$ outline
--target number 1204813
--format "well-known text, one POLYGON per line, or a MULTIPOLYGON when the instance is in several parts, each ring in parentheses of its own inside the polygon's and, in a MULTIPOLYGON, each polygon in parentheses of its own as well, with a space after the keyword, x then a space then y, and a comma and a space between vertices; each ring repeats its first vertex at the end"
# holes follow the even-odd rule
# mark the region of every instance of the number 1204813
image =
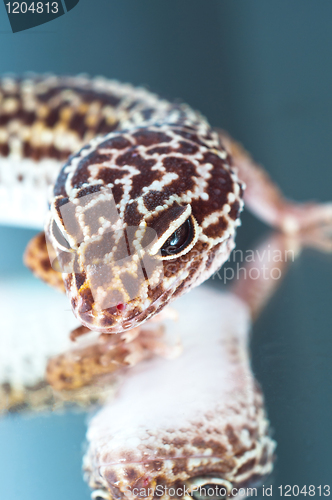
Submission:
POLYGON ((59 5, 58 1, 42 3, 44 2, 19 2, 10 2, 6 3, 7 10, 8 14, 26 14, 24 13, 42 14, 44 13, 49 14, 50 13, 55 14, 59 12, 59 5))
POLYGON ((316 486, 312 485, 308 486, 304 485, 303 487, 296 485, 293 486, 289 485, 282 486, 282 485, 278 487, 280 496, 301 496, 299 495, 308 496, 330 496, 331 492, 331 489, 329 485, 320 486, 316 486))

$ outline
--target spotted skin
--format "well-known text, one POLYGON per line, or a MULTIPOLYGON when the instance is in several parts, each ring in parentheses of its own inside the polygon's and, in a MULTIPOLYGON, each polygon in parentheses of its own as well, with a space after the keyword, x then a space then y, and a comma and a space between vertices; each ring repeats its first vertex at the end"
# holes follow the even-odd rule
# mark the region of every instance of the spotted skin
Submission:
MULTIPOLYGON (((191 205, 191 211, 197 222, 200 231, 196 244, 186 255, 164 263, 164 281, 152 289, 146 281, 142 283, 136 298, 128 303, 125 313, 120 314, 115 310, 94 311, 94 300, 87 281, 80 281, 80 289, 73 274, 65 277, 65 284, 73 305, 74 312, 84 325, 105 332, 113 333, 132 328, 150 317, 177 296, 209 277, 227 258, 233 246, 234 235, 242 206, 241 195, 241 186, 236 176, 229 167, 227 155, 224 150, 208 148, 198 137, 183 140, 187 128, 166 124, 134 129, 125 133, 113 133, 105 138, 95 140, 92 144, 70 159, 63 168, 60 175, 61 183, 57 183, 54 190, 55 203, 71 201, 95 191, 95 197, 103 186, 111 187, 119 215, 125 226, 139 226, 157 228, 172 221, 168 216, 175 206, 191 205)), ((119 302, 126 302, 125 288, 119 296, 119 302)), ((87 225, 84 221, 81 227, 83 233, 87 225)), ((86 269, 82 266, 83 276, 86 269)))
MULTIPOLYGON (((92 271, 79 248, 75 272, 63 274, 64 282, 74 313, 84 326, 105 333, 119 333, 135 327, 150 318, 173 300, 212 275, 227 259, 234 245, 234 238, 243 204, 242 200, 243 186, 231 166, 231 159, 221 145, 219 137, 200 114, 183 104, 172 104, 144 90, 115 82, 100 79, 43 77, 19 80, 3 79, 0 86, 0 151, 3 157, 9 160, 17 158, 42 163, 51 159, 58 165, 69 156, 57 176, 49 202, 51 216, 46 226, 46 236, 55 249, 57 244, 51 232, 55 213, 61 227, 61 209, 67 204, 74 204, 93 194, 101 214, 106 209, 105 190, 111 190, 122 227, 154 228, 160 241, 173 233, 174 210, 187 207, 196 223, 195 244, 178 257, 162 261, 162 274, 152 276, 152 280, 138 280, 131 274, 122 270, 111 273, 107 293, 115 295, 111 306, 99 307, 92 289, 92 271), (117 303, 126 306, 118 308, 117 303)), ((84 217, 79 217, 78 210, 73 214, 71 227, 61 228, 73 247, 88 239, 97 246, 99 242, 93 214, 84 209, 84 217)), ((27 183, 29 174, 17 171, 16 182, 27 183)), ((116 242, 112 241, 114 260, 120 250, 116 242)))
POLYGON ((248 336, 250 329, 249 311, 244 303, 231 294, 226 295, 203 286, 182 297, 175 305, 180 307, 181 313, 177 323, 165 324, 174 334, 181 334, 183 345, 183 354, 174 360, 151 360, 133 368, 112 401, 104 406, 90 422, 87 435, 88 448, 84 463, 88 481, 93 488, 100 492, 101 498, 136 498, 141 488, 149 499, 158 498, 165 500, 176 495, 169 494, 165 487, 182 490, 203 476, 207 484, 221 480, 232 488, 250 487, 271 472, 273 466, 275 443, 271 436, 262 393, 253 376, 249 361, 248 336), (203 335, 205 343, 199 342, 203 335))

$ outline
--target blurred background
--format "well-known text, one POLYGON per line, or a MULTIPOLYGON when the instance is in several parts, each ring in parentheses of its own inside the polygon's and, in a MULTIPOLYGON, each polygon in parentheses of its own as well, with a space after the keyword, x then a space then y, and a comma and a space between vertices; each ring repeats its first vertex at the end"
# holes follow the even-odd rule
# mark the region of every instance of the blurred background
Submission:
MULTIPOLYGON (((21 74, 27 71, 67 74, 88 73, 144 86, 170 99, 180 98, 206 115, 212 125, 225 128, 264 166, 286 195, 299 201, 308 200, 329 201, 332 197, 332 3, 328 0, 280 0, 208 0, 119 0, 80 0, 79 4, 69 13, 43 26, 12 35, 4 4, 0 6, 0 72, 21 74)), ((252 338, 252 353, 254 370, 263 388, 275 439, 278 443, 273 497, 278 497, 278 485, 324 485, 331 481, 332 417, 331 381, 332 329, 332 258, 307 250, 292 267, 278 292, 255 325, 252 338)), ((10 500, 60 500, 84 500, 89 498, 89 492, 81 477, 81 460, 87 415, 73 413, 66 416, 13 417, 0 420, 0 497, 10 500)), ((21 262, 23 250, 34 231, 0 227, 0 276, 28 273, 21 262)), ((245 212, 237 241, 240 249, 252 248, 256 239, 266 231, 264 225, 245 212)), ((214 280, 210 286, 224 286, 214 280)))

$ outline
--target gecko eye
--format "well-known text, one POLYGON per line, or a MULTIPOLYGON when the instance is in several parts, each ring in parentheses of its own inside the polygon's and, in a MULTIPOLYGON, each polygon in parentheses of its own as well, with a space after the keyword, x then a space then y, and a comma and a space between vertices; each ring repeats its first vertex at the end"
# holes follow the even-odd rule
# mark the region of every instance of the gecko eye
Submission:
POLYGON ((69 243, 64 236, 60 230, 54 219, 51 226, 51 231, 56 242, 58 249, 62 250, 63 251, 69 252, 71 251, 71 247, 69 243))
POLYGON ((227 498, 227 490, 225 486, 213 484, 207 484, 203 486, 202 486, 195 491, 195 489, 192 493, 192 497, 193 496, 195 500, 223 500, 227 498))
POLYGON ((109 493, 105 490, 95 490, 92 494, 91 496, 92 500, 109 500, 111 497, 109 493))
POLYGON ((161 248, 161 253, 162 257, 167 257, 169 258, 173 256, 175 257, 182 253, 189 247, 193 240, 195 236, 195 225, 193 221, 193 217, 191 215, 165 242, 161 248))

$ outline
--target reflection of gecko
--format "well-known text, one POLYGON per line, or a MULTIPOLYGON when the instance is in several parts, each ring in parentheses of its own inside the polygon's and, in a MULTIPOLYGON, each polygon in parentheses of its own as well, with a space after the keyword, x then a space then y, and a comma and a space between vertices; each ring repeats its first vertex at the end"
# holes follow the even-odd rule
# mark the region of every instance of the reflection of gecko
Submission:
POLYGON ((156 358, 136 366, 129 372, 116 398, 96 415, 90 424, 88 435, 90 446, 84 465, 89 472, 91 486, 100 489, 95 494, 95 498, 131 498, 146 490, 146 496, 152 497, 157 485, 161 492, 167 487, 182 488, 192 482, 224 485, 228 490, 251 484, 271 472, 275 443, 269 436, 268 422, 263 405, 263 397, 250 369, 248 354, 248 326, 250 322, 249 311, 245 304, 230 294, 225 294, 203 287, 180 299, 177 305, 181 312, 178 322, 166 325, 172 333, 181 336, 183 347, 182 355, 172 360, 156 358))
POLYGON ((322 243, 325 250, 332 250, 332 241, 318 241, 314 234, 306 240, 289 242, 283 235, 274 235, 259 251, 260 257, 242 269, 241 280, 233 285, 232 293, 222 293, 203 287, 180 299, 176 305, 181 313, 177 322, 166 322, 166 329, 174 335, 180 336, 183 342, 183 354, 174 360, 156 359, 144 362, 131 370, 114 399, 95 416, 90 423, 88 433, 89 448, 85 460, 86 477, 94 490, 93 499, 132 499, 138 497, 159 498, 182 497, 187 489, 196 499, 255 496, 254 490, 271 471, 273 466, 275 443, 271 438, 262 394, 250 367, 248 346, 251 318, 255 317, 278 285, 287 263, 293 261, 302 243, 322 243), (270 256, 278 256, 278 262, 270 256))

